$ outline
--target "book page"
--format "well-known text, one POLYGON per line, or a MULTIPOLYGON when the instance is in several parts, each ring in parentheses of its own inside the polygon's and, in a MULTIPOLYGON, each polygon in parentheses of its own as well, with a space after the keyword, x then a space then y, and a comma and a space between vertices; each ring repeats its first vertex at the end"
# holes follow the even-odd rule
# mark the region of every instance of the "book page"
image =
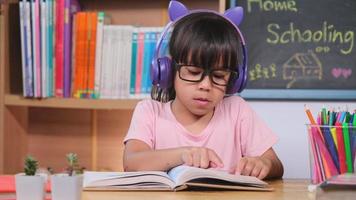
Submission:
POLYGON ((187 166, 178 166, 169 171, 168 174, 171 178, 176 184, 176 186, 179 186, 184 184, 184 183, 198 179, 204 179, 204 182, 210 183, 208 182, 214 183, 213 179, 227 181, 233 184, 237 184, 249 186, 260 187, 265 187, 268 185, 266 182, 262 181, 255 177, 230 174, 226 172, 212 169, 206 169, 198 168, 187 166))
POLYGON ((136 188, 134 189, 145 188, 174 188, 174 182, 170 178, 165 172, 153 171, 129 172, 103 172, 87 171, 84 173, 83 188, 98 188, 125 189, 136 188))

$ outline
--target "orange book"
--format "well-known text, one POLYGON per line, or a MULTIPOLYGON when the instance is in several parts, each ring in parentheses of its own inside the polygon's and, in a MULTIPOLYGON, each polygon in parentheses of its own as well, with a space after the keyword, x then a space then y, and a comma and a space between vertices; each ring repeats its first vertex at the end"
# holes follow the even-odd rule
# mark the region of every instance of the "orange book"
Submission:
POLYGON ((74 97, 79 98, 81 97, 81 93, 85 90, 85 85, 87 70, 86 71, 88 53, 87 36, 87 13, 85 12, 78 12, 76 15, 76 32, 75 53, 74 57, 75 59, 75 73, 74 82, 73 93, 74 97))
POLYGON ((95 73, 95 59, 96 45, 96 41, 97 21, 97 13, 95 12, 90 12, 88 18, 88 43, 89 47, 88 64, 88 74, 87 81, 88 79, 87 86, 87 92, 86 96, 91 98, 92 97, 94 93, 95 73))
POLYGON ((78 59, 79 45, 78 39, 80 36, 79 30, 80 30, 79 26, 81 25, 82 21, 80 18, 82 18, 83 14, 82 12, 79 12, 74 15, 74 19, 75 23, 74 22, 73 35, 74 33, 75 37, 73 37, 73 51, 72 60, 73 58, 72 67, 73 65, 72 74, 72 83, 73 81, 72 88, 72 96, 77 98, 78 97, 77 94, 79 86, 80 75, 78 66, 80 62, 78 59))
POLYGON ((77 25, 76 26, 77 15, 74 14, 73 16, 72 31, 72 47, 71 51, 72 55, 71 56, 72 63, 71 84, 71 88, 70 92, 72 97, 74 97, 75 82, 75 78, 76 66, 75 68, 76 61, 75 57, 76 53, 75 54, 76 49, 77 25))
POLYGON ((83 29, 83 35, 82 40, 79 41, 84 44, 82 44, 83 50, 82 48, 83 60, 83 64, 81 67, 81 76, 83 77, 81 82, 80 93, 80 98, 83 98, 83 93, 84 95, 86 91, 88 86, 88 82, 89 56, 89 47, 88 38, 89 24, 88 26, 89 20, 89 13, 87 12, 85 12, 84 22, 83 29))

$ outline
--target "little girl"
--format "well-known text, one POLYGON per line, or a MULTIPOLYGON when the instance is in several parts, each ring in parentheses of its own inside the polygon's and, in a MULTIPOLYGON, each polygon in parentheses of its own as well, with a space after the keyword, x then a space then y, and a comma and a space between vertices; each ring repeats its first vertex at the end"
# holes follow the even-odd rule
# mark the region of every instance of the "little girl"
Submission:
POLYGON ((202 10, 190 13, 180 2, 172 1, 169 10, 171 19, 174 23, 169 42, 169 49, 170 57, 163 60, 169 61, 168 66, 163 66, 163 61, 158 60, 158 66, 154 65, 152 67, 167 67, 168 72, 161 71, 157 76, 168 76, 163 78, 167 83, 161 85, 153 78, 154 88, 152 92, 152 100, 144 100, 138 103, 134 111, 130 127, 125 139, 124 166, 125 171, 153 170, 166 171, 178 165, 186 165, 203 168, 214 168, 231 173, 258 177, 260 179, 282 177, 283 173, 283 166, 272 148, 277 140, 276 136, 241 97, 228 95, 242 72, 238 67, 238 50, 241 44, 238 30, 232 20, 225 16, 212 11, 202 10), (170 9, 177 5, 180 9, 170 9))

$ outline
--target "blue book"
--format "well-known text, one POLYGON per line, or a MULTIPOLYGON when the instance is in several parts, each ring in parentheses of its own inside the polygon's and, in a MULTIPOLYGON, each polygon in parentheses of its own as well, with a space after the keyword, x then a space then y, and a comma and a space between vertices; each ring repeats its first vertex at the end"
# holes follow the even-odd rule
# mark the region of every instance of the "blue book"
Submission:
POLYGON ((48 27, 47 32, 48 36, 47 37, 47 61, 48 71, 47 69, 48 74, 47 83, 48 87, 47 88, 47 93, 49 97, 54 96, 54 75, 53 68, 54 48, 54 28, 53 24, 54 22, 53 13, 54 5, 53 1, 55 0, 47 0, 47 16, 48 24, 47 22, 48 27))
POLYGON ((31 33, 31 29, 30 24, 31 26, 30 18, 31 20, 31 14, 30 3, 26 1, 20 2, 19 1, 20 11, 20 22, 21 28, 20 26, 21 34, 21 46, 22 54, 23 86, 23 93, 25 97, 33 97, 34 95, 33 80, 32 59, 31 33))
POLYGON ((144 94, 148 93, 148 84, 147 86, 148 81, 150 64, 151 64, 150 53, 150 36, 151 32, 150 28, 146 28, 148 29, 144 29, 144 46, 143 53, 142 72, 142 78, 141 93, 144 94))
POLYGON ((130 95, 135 95, 135 90, 136 76, 137 52, 138 51, 137 44, 138 32, 137 28, 134 28, 132 36, 132 48, 131 65, 131 69, 130 86, 130 95))
POLYGON ((149 43, 149 51, 148 55, 149 59, 148 68, 148 75, 146 80, 147 90, 147 91, 149 94, 152 88, 151 70, 151 66, 152 60, 154 56, 156 44, 157 38, 157 31, 156 29, 149 32, 149 38, 150 36, 149 43))

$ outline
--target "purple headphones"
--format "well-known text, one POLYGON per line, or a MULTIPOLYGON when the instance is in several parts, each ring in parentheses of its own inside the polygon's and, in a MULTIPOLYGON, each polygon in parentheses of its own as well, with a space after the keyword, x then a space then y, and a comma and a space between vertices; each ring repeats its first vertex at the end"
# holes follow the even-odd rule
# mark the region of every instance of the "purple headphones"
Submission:
POLYGON ((170 1, 168 9, 169 13, 170 21, 163 30, 163 31, 159 40, 157 43, 156 48, 152 62, 151 69, 151 74, 152 84, 162 89, 166 89, 170 87, 173 81, 172 80, 171 59, 167 56, 160 57, 161 50, 163 42, 168 34, 169 31, 178 20, 183 17, 192 13, 203 12, 209 12, 214 13, 224 18, 230 22, 235 27, 241 42, 241 47, 242 51, 243 61, 241 66, 236 66, 236 70, 239 74, 238 78, 234 80, 233 85, 226 93, 229 94, 239 93, 245 88, 247 81, 247 50, 245 45, 245 41, 242 34, 237 26, 242 21, 243 15, 243 7, 236 7, 228 9, 223 15, 217 12, 210 10, 194 10, 190 11, 181 3, 177 1, 170 1))

